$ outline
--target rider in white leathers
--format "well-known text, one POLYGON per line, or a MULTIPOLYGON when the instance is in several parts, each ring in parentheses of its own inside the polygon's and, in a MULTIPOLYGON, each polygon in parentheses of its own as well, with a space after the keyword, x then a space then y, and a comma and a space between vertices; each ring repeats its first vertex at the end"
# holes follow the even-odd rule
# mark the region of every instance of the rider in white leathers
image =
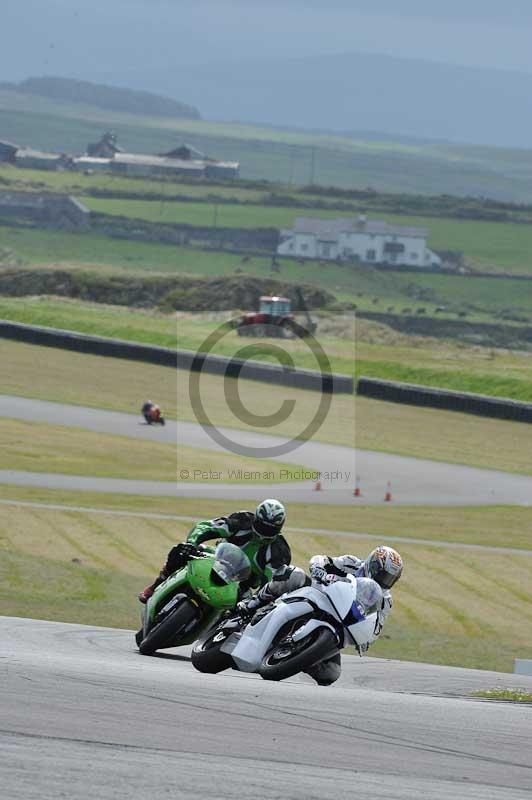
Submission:
MULTIPOLYGON (((387 546, 380 546, 371 552, 365 560, 349 554, 335 557, 320 555, 313 556, 309 563, 310 578, 298 567, 288 566, 250 598, 238 604, 238 609, 243 617, 251 618, 257 609, 272 602, 286 592, 291 592, 311 583, 317 588, 335 581, 345 579, 349 573, 357 577, 371 577, 381 586, 383 593, 383 604, 378 616, 378 621, 375 634, 380 635, 385 621, 391 610, 393 601, 390 590, 402 574, 403 565, 401 557, 397 551, 387 546)), ((340 653, 315 665, 307 672, 319 685, 330 685, 338 679, 341 673, 341 662, 340 653)))

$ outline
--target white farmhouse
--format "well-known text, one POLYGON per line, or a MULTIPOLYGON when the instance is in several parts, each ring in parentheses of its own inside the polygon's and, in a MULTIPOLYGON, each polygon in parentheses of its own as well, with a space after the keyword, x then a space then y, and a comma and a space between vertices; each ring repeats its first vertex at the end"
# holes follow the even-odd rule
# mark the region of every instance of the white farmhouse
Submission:
POLYGON ((424 267, 437 267, 441 265, 441 258, 429 249, 426 242, 428 233, 426 229, 393 225, 377 220, 368 220, 366 216, 361 215, 354 219, 348 217, 325 220, 314 217, 298 217, 292 229, 281 230, 280 244, 277 251, 279 255, 325 260, 349 260, 356 259, 364 263, 393 264, 424 267))

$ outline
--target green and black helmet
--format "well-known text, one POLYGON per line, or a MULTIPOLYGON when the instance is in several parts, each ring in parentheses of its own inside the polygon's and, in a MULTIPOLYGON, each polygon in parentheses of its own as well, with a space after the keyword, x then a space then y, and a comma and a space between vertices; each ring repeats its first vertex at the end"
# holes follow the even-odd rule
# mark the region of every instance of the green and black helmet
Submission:
POLYGON ((252 526, 254 532, 262 538, 267 539, 273 538, 280 533, 286 518, 286 513, 283 504, 274 499, 266 499, 259 504, 256 509, 252 526))

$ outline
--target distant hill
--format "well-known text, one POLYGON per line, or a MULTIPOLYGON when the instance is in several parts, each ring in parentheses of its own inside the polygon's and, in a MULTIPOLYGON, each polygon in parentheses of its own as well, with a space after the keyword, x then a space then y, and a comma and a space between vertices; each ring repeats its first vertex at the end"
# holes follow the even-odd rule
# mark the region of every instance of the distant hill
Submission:
POLYGON ((55 100, 85 104, 116 112, 127 112, 139 115, 200 120, 201 116, 197 109, 173 99, 149 92, 133 90, 59 77, 31 77, 17 84, 0 83, 0 89, 8 89, 20 93, 40 96, 55 100))

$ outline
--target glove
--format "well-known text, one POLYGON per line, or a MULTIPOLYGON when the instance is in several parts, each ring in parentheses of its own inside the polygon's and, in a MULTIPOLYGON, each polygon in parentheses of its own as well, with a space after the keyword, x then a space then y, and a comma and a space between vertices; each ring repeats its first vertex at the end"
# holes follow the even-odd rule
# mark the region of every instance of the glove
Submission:
POLYGON ((322 567, 313 564, 310 568, 310 572, 311 578, 320 582, 324 582, 326 574, 326 570, 322 567))
POLYGON ((332 577, 331 573, 327 571, 327 568, 335 567, 334 566, 331 560, 324 564, 310 564, 310 577, 317 581, 321 583, 328 583, 328 579, 332 577))
POLYGON ((167 561, 164 570, 168 575, 184 566, 192 556, 201 555, 201 550, 191 543, 185 542, 177 545, 172 548, 168 555, 167 561))
POLYGON ((261 601, 255 596, 245 600, 241 601, 236 605, 236 609, 240 617, 245 621, 249 621, 254 615, 257 610, 261 605, 261 601))
POLYGON ((250 529, 252 524, 254 515, 250 512, 246 511, 238 511, 230 514, 227 518, 227 527, 231 533, 236 533, 241 530, 246 530, 250 529))
POLYGON ((326 582, 325 579, 328 575, 328 571, 335 566, 330 558, 320 558, 319 561, 316 557, 316 560, 311 561, 309 569, 311 577, 320 582, 326 582))

